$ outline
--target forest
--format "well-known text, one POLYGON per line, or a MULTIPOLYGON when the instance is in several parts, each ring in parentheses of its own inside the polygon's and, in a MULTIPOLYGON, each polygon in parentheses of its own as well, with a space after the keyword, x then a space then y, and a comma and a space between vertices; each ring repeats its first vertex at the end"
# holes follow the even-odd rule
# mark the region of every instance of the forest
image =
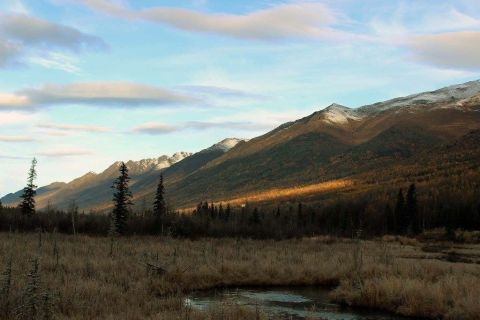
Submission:
POLYGON ((427 230, 444 228, 446 238, 451 239, 456 229, 469 230, 480 230, 480 192, 477 185, 466 183, 445 184, 435 187, 422 184, 420 188, 413 182, 398 190, 379 191, 369 191, 353 194, 339 194, 335 197, 321 202, 305 203, 294 199, 277 203, 273 201, 265 203, 246 203, 234 206, 227 203, 200 202, 195 209, 178 211, 166 204, 163 177, 159 176, 155 199, 150 209, 132 210, 132 195, 128 187, 129 180, 128 169, 125 164, 120 165, 118 178, 113 182, 112 201, 112 210, 107 215, 93 211, 84 212, 72 201, 68 210, 58 210, 51 206, 39 211, 35 211, 35 194, 36 160, 34 160, 28 176, 28 182, 22 197, 22 201, 18 207, 0 207, 0 231, 37 231, 95 235, 158 235, 188 238, 213 237, 242 237, 260 239, 284 239, 307 236, 326 235, 345 237, 353 237, 360 231, 364 237, 382 236, 386 234, 416 236, 427 230))

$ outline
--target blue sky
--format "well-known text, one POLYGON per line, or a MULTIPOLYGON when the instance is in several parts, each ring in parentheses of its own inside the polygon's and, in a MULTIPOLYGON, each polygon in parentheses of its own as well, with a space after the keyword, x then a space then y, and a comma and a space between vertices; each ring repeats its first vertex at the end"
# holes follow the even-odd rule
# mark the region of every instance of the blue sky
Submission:
POLYGON ((266 132, 282 123, 302 117, 336 102, 352 108, 395 97, 480 78, 480 2, 476 0, 413 0, 237 1, 203 0, 183 1, 151 0, 147 1, 65 0, 0 0, 0 186, 0 195, 17 190, 24 185, 30 158, 38 157, 38 184, 43 185, 55 181, 68 181, 89 171, 101 171, 114 161, 155 157, 180 151, 198 151, 228 137, 250 138, 266 132))

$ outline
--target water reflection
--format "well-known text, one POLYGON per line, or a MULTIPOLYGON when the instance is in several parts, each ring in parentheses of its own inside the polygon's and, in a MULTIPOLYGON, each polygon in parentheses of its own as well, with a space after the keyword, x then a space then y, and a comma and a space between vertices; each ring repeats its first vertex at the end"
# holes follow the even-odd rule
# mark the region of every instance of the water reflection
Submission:
POLYGON ((360 309, 345 308, 333 303, 329 303, 328 296, 329 290, 321 288, 264 288, 260 289, 256 288, 241 288, 239 289, 230 289, 203 291, 191 295, 186 299, 186 303, 192 307, 198 309, 206 309, 221 304, 235 304, 257 308, 275 319, 283 318, 300 320, 305 319, 344 320, 404 320, 409 318, 398 317, 380 312, 360 309))

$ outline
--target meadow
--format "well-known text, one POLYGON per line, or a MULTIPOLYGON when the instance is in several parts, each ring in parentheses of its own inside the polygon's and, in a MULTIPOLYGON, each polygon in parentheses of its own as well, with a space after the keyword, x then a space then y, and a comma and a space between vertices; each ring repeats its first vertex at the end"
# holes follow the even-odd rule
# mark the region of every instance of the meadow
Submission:
POLYGON ((350 305, 382 309, 396 314, 434 319, 477 319, 480 312, 480 245, 418 240, 391 236, 365 241, 327 237, 316 237, 286 240, 208 239, 191 240, 162 237, 135 236, 114 238, 50 233, 23 233, 5 232, 0 234, 1 279, 0 286, 1 313, 3 318, 36 319, 229 319, 266 319, 266 316, 254 310, 222 305, 207 311, 195 310, 184 303, 185 294, 196 290, 223 287, 260 286, 328 286, 332 288, 330 298, 334 301, 350 305))

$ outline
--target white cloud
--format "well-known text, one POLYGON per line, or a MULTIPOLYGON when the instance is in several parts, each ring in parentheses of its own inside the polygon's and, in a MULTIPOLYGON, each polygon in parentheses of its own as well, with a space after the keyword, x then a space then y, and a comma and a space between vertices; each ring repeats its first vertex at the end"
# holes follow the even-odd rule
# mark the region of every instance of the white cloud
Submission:
POLYGON ((32 142, 36 140, 34 139, 29 137, 21 136, 14 136, 0 135, 0 142, 11 142, 15 143, 20 142, 32 142))
POLYGON ((423 35, 417 36, 408 42, 408 46, 413 54, 414 59, 425 63, 447 68, 472 69, 480 69, 480 31, 464 31, 462 32, 457 32, 443 33, 431 35, 423 35))
POLYGON ((62 124, 41 124, 36 126, 39 128, 44 129, 50 129, 54 131, 69 132, 89 132, 102 133, 111 132, 111 129, 106 127, 100 126, 84 125, 62 124))
POLYGON ((131 82, 98 82, 88 82, 68 84, 51 84, 45 85, 39 88, 32 88, 21 90, 14 94, 6 93, 0 93, 0 110, 29 110, 41 107, 46 107, 63 104, 72 104, 91 105, 99 107, 119 107, 154 106, 170 104, 187 103, 191 103, 197 101, 196 99, 170 90, 155 86, 139 84, 131 82))
POLYGON ((7 93, 0 93, 0 110, 5 109, 11 110, 20 109, 24 108, 24 107, 29 105, 30 101, 29 101, 28 97, 20 95, 7 93))
POLYGON ((4 9, 5 11, 19 13, 25 14, 29 13, 29 11, 26 5, 20 0, 4 0, 4 1, 0 7, 4 9))
POLYGON ((338 19, 336 13, 321 3, 307 2, 300 2, 283 4, 245 14, 229 14, 209 13, 170 7, 153 7, 136 11, 120 4, 103 0, 79 0, 84 4, 97 11, 123 18, 134 20, 144 20, 191 32, 209 33, 244 39, 269 40, 292 38, 312 38, 328 40, 350 39, 357 36, 333 28, 338 19))
POLYGON ((91 150, 86 149, 68 148, 56 148, 58 149, 54 149, 40 152, 37 155, 52 158, 57 158, 70 157, 79 156, 94 155, 95 153, 91 150))
POLYGON ((81 74, 81 70, 78 66, 78 60, 76 57, 58 52, 47 52, 49 53, 38 55, 34 55, 28 58, 27 61, 32 64, 36 64, 48 69, 54 69, 63 71, 74 74, 81 74))
POLYGON ((178 127, 172 125, 161 123, 148 122, 140 125, 132 129, 132 132, 140 133, 153 134, 165 134, 173 132, 178 131, 178 127))
POLYGON ((451 8, 438 14, 427 15, 422 22, 417 28, 418 31, 425 33, 432 33, 450 31, 471 30, 480 27, 480 20, 476 18, 465 13, 461 12, 454 8, 451 8))
MULTIPOLYGON (((93 35, 85 33, 75 28, 38 18, 22 13, 10 13, 0 12, 0 67, 4 67, 10 64, 15 63, 20 64, 25 56, 34 55, 30 58, 30 62, 46 66, 50 68, 55 67, 58 69, 63 65, 64 69, 68 67, 65 60, 59 59, 58 53, 51 53, 51 49, 64 50, 72 52, 79 52, 87 49, 104 50, 109 46, 101 39, 93 35)), ((70 64, 70 70, 66 71, 73 71, 70 64)))
MULTIPOLYGON (((32 121, 33 120, 33 116, 29 114, 14 112, 1 112, 0 115, 0 125, 8 125, 17 124, 28 123, 32 121)), ((2 100, 1 94, 0 97, 0 104, 2 100)))
POLYGON ((273 129, 277 126, 289 121, 299 118, 300 113, 292 112, 285 113, 279 112, 271 112, 263 110, 257 110, 253 112, 248 112, 227 116, 229 117, 218 117, 208 121, 188 121, 172 125, 172 124, 153 122, 144 123, 132 129, 130 132, 146 134, 159 135, 188 130, 196 130, 200 131, 214 129, 238 130, 254 132, 265 131, 273 129), (252 114, 255 114, 255 119, 252 121, 252 114))
POLYGON ((57 47, 75 51, 80 51, 87 48, 99 49, 103 49, 107 46, 104 41, 97 37, 89 34, 84 33, 74 28, 68 26, 55 23, 24 14, 0 14, 0 34, 7 38, 29 46, 34 46, 57 47))
POLYGON ((0 42, 0 67, 2 67, 8 65, 17 58, 20 53, 20 48, 16 45, 7 41, 2 41, 4 42, 0 42))

